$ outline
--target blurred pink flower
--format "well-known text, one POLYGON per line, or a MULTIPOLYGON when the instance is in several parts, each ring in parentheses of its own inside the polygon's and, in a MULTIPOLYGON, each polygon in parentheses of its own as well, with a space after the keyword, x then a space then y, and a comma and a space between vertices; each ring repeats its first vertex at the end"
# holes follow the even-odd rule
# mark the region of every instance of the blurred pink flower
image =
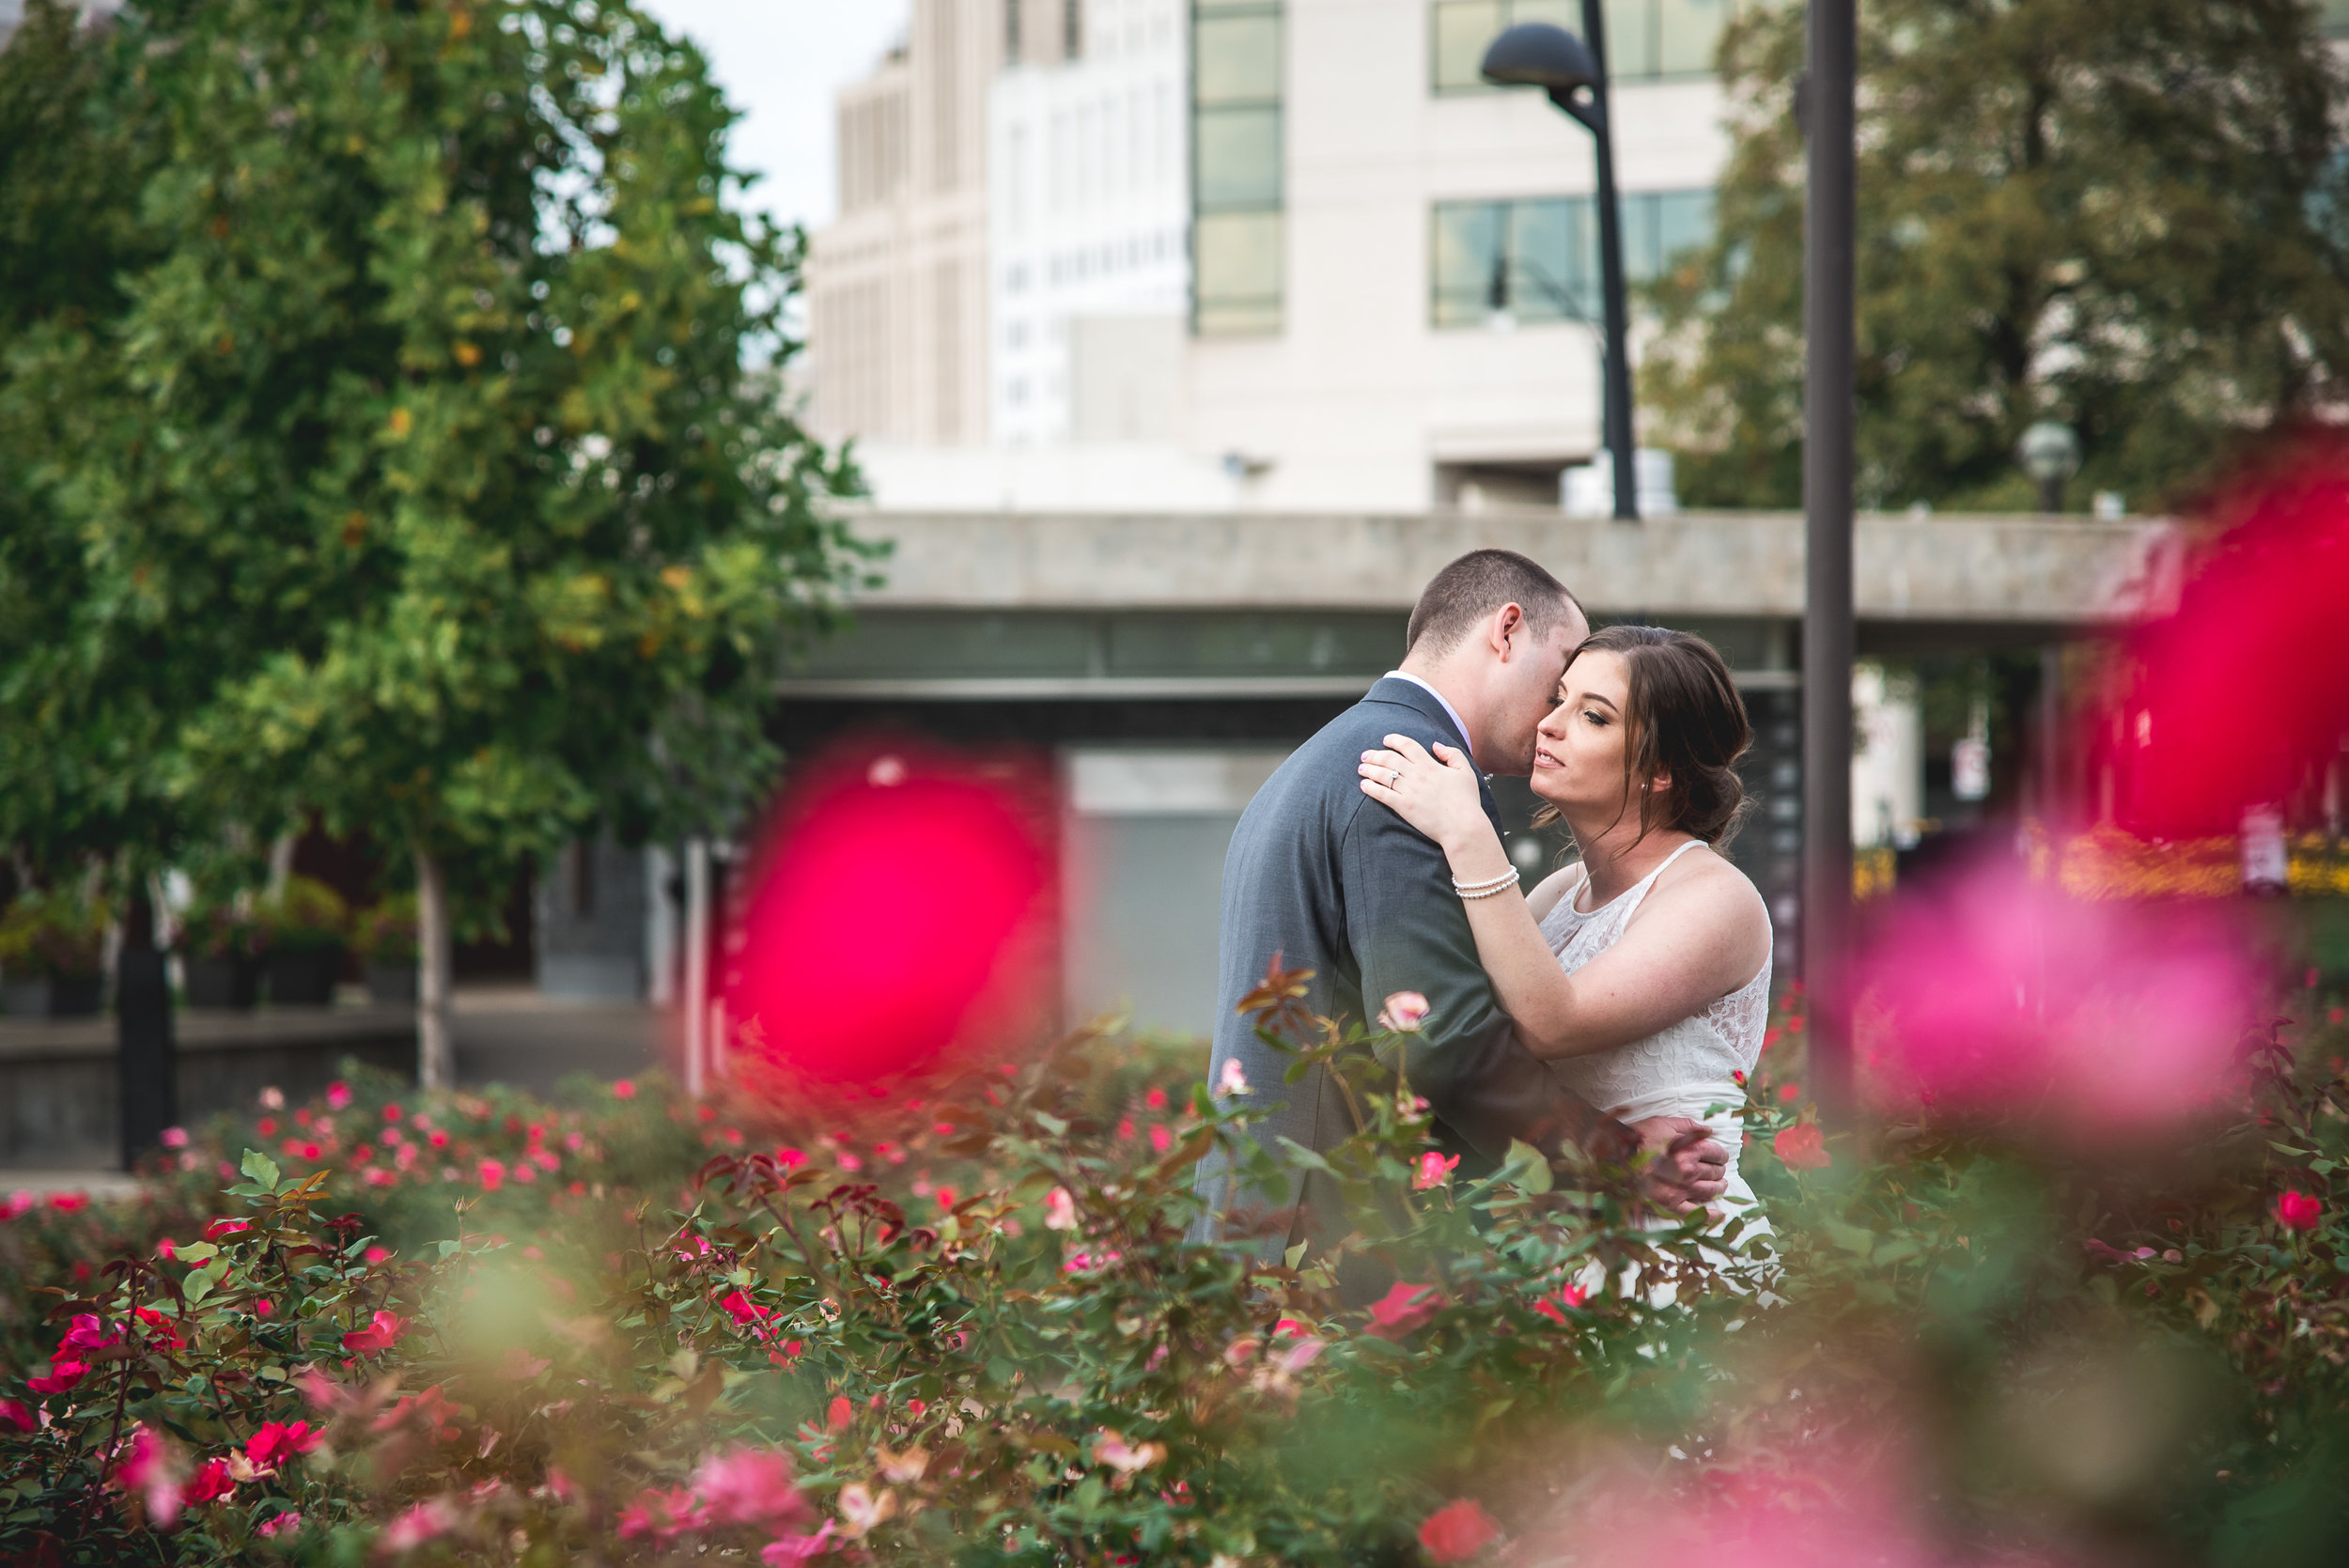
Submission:
POLYGON ((0 1427, 9 1428, 19 1433, 30 1433, 38 1428, 39 1419, 31 1407, 20 1401, 12 1399, 0 1399, 0 1427))
MULTIPOLYGON (((446 1498, 435 1498, 419 1502, 398 1516, 383 1531, 377 1542, 379 1550, 388 1553, 408 1551, 454 1530, 461 1521, 455 1505, 446 1498)), ((624 1513, 621 1534, 628 1535, 624 1513)))
POLYGON ((308 1452, 321 1440, 323 1433, 313 1430, 307 1421, 284 1422, 267 1421, 246 1442, 244 1455, 253 1465, 264 1468, 273 1468, 284 1460, 308 1452))
POLYGON ((1218 1096, 1228 1094, 1247 1094, 1252 1093, 1242 1066, 1237 1058, 1227 1058, 1221 1070, 1215 1091, 1218 1096))
POLYGON ((485 1190, 494 1192, 500 1189, 506 1176, 506 1167, 503 1161, 493 1158, 484 1158, 478 1162, 477 1173, 480 1184, 485 1190))
POLYGON ((1440 1304, 1440 1297, 1435 1285, 1399 1281, 1392 1285, 1385 1296, 1369 1307, 1372 1323, 1368 1332, 1374 1337, 1398 1341, 1425 1323, 1440 1304))
POLYGON ((188 1146, 189 1136, 185 1128, 178 1126, 172 1126, 162 1130, 159 1140, 163 1147, 173 1149, 182 1149, 188 1146))
POLYGON ((1149 1441, 1139 1445, 1128 1444, 1117 1432, 1103 1429, 1095 1449, 1095 1459, 1125 1475, 1130 1475, 1164 1460, 1167 1452, 1164 1445, 1149 1441))
POLYGON ((1831 1164, 1831 1157, 1826 1148, 1823 1131, 1815 1123, 1799 1123, 1781 1129, 1772 1140, 1772 1148, 1781 1161, 1791 1169, 1826 1169, 1831 1164))
POLYGON ((707 1521, 716 1524, 750 1524, 777 1525, 797 1520, 808 1513, 806 1501, 796 1487, 790 1460, 782 1451, 738 1447, 724 1454, 707 1457, 692 1478, 692 1489, 703 1502, 707 1521))
POLYGON ((303 1516, 299 1511, 288 1510, 274 1515, 256 1528, 255 1534, 259 1537, 272 1539, 298 1533, 302 1528, 303 1516))
POLYGON ((815 1533, 805 1535, 788 1534, 775 1540, 761 1549, 760 1560, 770 1568, 788 1568, 829 1551, 834 1526, 827 1519, 815 1533))
POLYGON ((325 1096, 331 1109, 337 1110, 347 1108, 352 1099, 352 1094, 347 1083, 337 1080, 328 1086, 325 1096))
POLYGON ((1447 1185, 1451 1172, 1459 1164, 1460 1157, 1456 1155, 1447 1157, 1435 1150, 1423 1152, 1418 1158, 1411 1185, 1414 1190, 1424 1190, 1447 1185))
POLYGON ((1149 1140, 1154 1153, 1161 1156, 1167 1153, 1173 1144, 1174 1141, 1172 1130, 1163 1124, 1154 1124, 1149 1130, 1149 1140))
POLYGON ((1418 1032, 1429 1010, 1429 1004, 1424 995, 1416 991, 1404 990, 1388 995, 1377 1019, 1378 1027, 1389 1032, 1418 1032))
POLYGON ((636 1087, 631 1079, 623 1078, 614 1081, 611 1087, 611 1092, 614 1097, 622 1100, 632 1098, 636 1093, 636 1087))
POLYGON ((2295 1190, 2287 1190, 2277 1198, 2275 1211, 2279 1222, 2287 1229, 2296 1231, 2312 1231, 2320 1225, 2324 1207, 2318 1199, 2295 1190))
POLYGON ((2082 1131, 2143 1129, 2208 1108, 2226 1081, 2256 992, 2255 969, 2220 910, 2074 901, 2005 861, 1960 870, 1893 906, 1855 970, 1854 1032, 1864 1094, 1882 1110, 1928 1107, 1964 1114, 2021 1112, 2082 1131))
POLYGON ((163 1437, 142 1423, 134 1426, 113 1479, 127 1491, 142 1493, 149 1521, 166 1528, 175 1523, 181 1510, 183 1473, 175 1449, 163 1437))
POLYGON ((1056 1187, 1048 1193, 1045 1202, 1044 1224, 1049 1231, 1070 1231, 1077 1227, 1077 1219, 1071 1194, 1064 1187, 1056 1187))
POLYGON ((1461 1562, 1474 1558, 1502 1534, 1499 1526, 1474 1499, 1463 1498, 1455 1500, 1425 1519, 1417 1534, 1420 1544, 1432 1561, 1440 1565, 1461 1562))

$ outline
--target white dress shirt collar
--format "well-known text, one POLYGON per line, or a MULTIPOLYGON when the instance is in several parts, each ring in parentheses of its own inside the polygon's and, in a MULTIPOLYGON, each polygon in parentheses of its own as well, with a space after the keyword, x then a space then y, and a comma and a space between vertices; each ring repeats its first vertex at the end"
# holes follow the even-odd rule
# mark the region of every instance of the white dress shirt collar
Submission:
POLYGON ((1438 689, 1419 675, 1400 670, 1391 670, 1384 678, 1395 678, 1414 683, 1433 696, 1452 722, 1466 749, 1471 753, 1470 759, 1473 767, 1472 739, 1465 723, 1455 706, 1438 689))

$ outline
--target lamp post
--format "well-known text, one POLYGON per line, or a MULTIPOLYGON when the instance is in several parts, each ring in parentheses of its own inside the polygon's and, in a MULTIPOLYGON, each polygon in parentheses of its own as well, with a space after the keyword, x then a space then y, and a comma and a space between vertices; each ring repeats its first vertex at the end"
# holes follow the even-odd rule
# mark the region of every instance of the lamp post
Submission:
POLYGON ((2014 454, 2019 466, 2039 487, 2040 510, 2048 514, 2061 511, 2064 484, 2078 472, 2083 455, 2079 437, 2071 427, 2050 419, 2033 423, 2024 432, 2014 454))
POLYGON ((1615 520, 1639 520, 1633 443, 1630 376, 1626 351, 1627 323, 1619 206, 1615 185, 1608 105, 1602 0, 1582 0, 1583 35, 1580 39, 1548 23, 1524 23, 1506 29, 1489 45, 1480 67, 1484 80, 1501 85, 1540 85, 1557 108, 1584 126, 1594 134, 1597 169, 1596 207, 1598 215, 1605 338, 1603 425, 1612 473, 1615 520))
POLYGON ((1847 991, 1852 919, 1851 769, 1853 713, 1851 692, 1856 644, 1853 550, 1856 308, 1856 137, 1857 0, 1808 0, 1806 105, 1804 501, 1806 516, 1806 597, 1802 627, 1803 833, 1801 964, 1810 1001, 1809 1070, 1812 1090, 1830 1116, 1846 1114, 1851 1102, 1851 1032, 1847 991))

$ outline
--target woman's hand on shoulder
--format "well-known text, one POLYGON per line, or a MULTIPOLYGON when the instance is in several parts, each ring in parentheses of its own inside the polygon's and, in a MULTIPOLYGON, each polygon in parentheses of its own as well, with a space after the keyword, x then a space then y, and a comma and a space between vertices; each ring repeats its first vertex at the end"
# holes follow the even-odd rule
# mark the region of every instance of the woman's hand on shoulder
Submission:
POLYGON ((1413 828, 1450 851, 1493 831, 1482 805, 1478 776, 1465 753, 1438 741, 1431 750, 1407 735, 1389 734, 1382 748, 1363 752, 1358 769, 1362 793, 1395 811, 1413 828))

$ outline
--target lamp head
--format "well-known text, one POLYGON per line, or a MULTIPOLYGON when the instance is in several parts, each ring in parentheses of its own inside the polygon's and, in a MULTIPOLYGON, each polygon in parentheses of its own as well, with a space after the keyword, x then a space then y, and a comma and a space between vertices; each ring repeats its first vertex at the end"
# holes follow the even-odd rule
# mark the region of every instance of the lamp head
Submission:
POLYGON ((2041 420, 2027 428, 2015 450, 2017 462, 2029 477, 2044 485, 2068 479, 2078 472, 2082 459, 2082 446, 2077 433, 2069 427, 2052 420, 2041 420))
POLYGON ((1485 81, 1501 85, 1534 85, 1546 88, 1557 100, 1600 84, 1599 70, 1586 44, 1578 37, 1548 22, 1528 22, 1506 28, 1487 48, 1480 69, 1485 81))

